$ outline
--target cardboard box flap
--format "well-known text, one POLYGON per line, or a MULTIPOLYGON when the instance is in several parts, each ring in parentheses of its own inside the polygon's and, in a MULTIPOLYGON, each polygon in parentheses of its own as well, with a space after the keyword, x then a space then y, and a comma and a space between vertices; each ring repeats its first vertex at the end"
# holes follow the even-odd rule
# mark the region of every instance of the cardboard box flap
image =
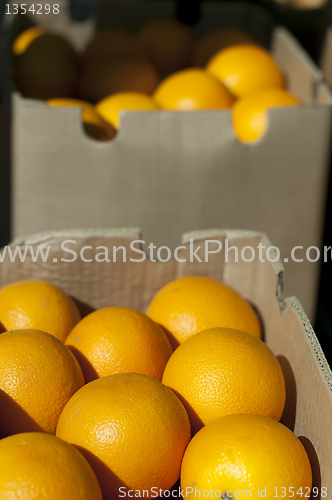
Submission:
MULTIPOLYGON (((230 247, 236 245, 239 257, 244 247, 250 245, 256 248, 260 243, 264 243, 264 249, 272 245, 265 234, 253 231, 225 230, 215 229, 186 233, 179 242, 178 261, 173 258, 165 262, 153 262, 148 258, 140 263, 129 259, 142 259, 141 254, 134 250, 131 245, 137 249, 142 248, 143 236, 138 228, 106 229, 53 231, 25 238, 18 238, 10 245, 14 249, 18 247, 23 251, 28 246, 24 263, 17 257, 15 262, 10 262, 10 256, 7 248, 0 266, 0 281, 2 285, 12 281, 15 273, 15 279, 22 279, 28 276, 34 276, 38 279, 50 273, 51 280, 79 299, 88 302, 94 307, 103 307, 119 300, 118 294, 122 299, 124 295, 123 287, 127 287, 126 279, 114 280, 114 272, 125 272, 132 276, 131 285, 135 282, 140 286, 136 289, 127 289, 126 305, 135 304, 136 309, 145 310, 153 296, 166 282, 182 276, 195 274, 204 275, 227 283, 248 298, 252 297, 259 302, 273 298, 277 302, 283 302, 282 281, 283 267, 280 261, 261 263, 258 258, 251 262, 240 261, 235 263, 235 252, 230 249, 227 262, 225 262, 225 244, 226 238, 230 247), (102 283, 108 282, 108 293, 100 292, 91 296, 91 279, 96 279, 102 283), (95 262, 94 257, 100 250, 95 250, 99 246, 107 247, 110 262, 95 262), (47 260, 43 262, 40 254, 36 263, 30 252, 30 248, 35 250, 39 248, 48 253, 47 260), (193 250, 190 246, 190 242, 194 245, 197 258, 191 256, 193 250), (209 252, 208 262, 205 261, 205 243, 209 252), (78 253, 75 261, 68 248, 78 253), (124 247, 116 253, 113 261, 114 247, 124 247), (92 262, 85 262, 82 258, 83 253, 85 259, 92 259, 92 262), (266 273, 273 276, 272 280, 267 279, 266 273), (89 287, 84 291, 85 280, 89 287), (84 251, 80 256, 80 249, 87 247, 84 251), (123 263, 123 255, 127 257, 123 263), (154 284, 151 288, 152 277, 154 284)), ((154 254, 155 261, 157 253, 156 248, 154 254)))
POLYGON ((257 248, 260 243, 265 249, 272 246, 265 234, 259 232, 215 229, 183 235, 178 258, 188 262, 178 262, 173 258, 167 262, 130 262, 130 258, 135 259, 142 258, 138 241, 143 237, 138 229, 98 230, 76 230, 52 232, 14 241, 11 247, 13 252, 17 244, 23 253, 25 245, 30 245, 35 255, 38 245, 45 251, 50 248, 47 261, 38 260, 34 263, 29 250, 25 262, 11 262, 7 253, 0 265, 0 286, 19 279, 42 279, 50 281, 72 295, 81 302, 93 307, 117 306, 130 307, 145 311, 154 294, 166 283, 178 277, 195 274, 209 277, 224 282, 235 289, 254 305, 262 321, 265 341, 279 359, 285 376, 287 392, 286 408, 281 420, 301 438, 310 458, 314 474, 314 486, 332 489, 331 453, 332 449, 332 374, 315 334, 299 302, 293 297, 283 299, 282 288, 283 266, 271 252, 271 259, 276 262, 261 261, 258 254, 252 262, 236 261, 234 248, 228 251, 228 263, 226 257, 226 244, 236 247, 240 255, 245 247, 257 248), (109 262, 95 262, 95 255, 108 250, 109 262), (202 261, 190 262, 190 243, 202 261), (204 248, 206 244, 210 252, 208 262, 204 261, 204 248), (67 262, 74 258, 73 251, 79 257, 74 262, 67 262), (126 253, 126 262, 122 261, 126 253), (116 263, 112 260, 116 254, 116 263))
POLYGON ((279 340, 271 336, 269 345, 278 358, 285 375, 287 396, 285 410, 281 421, 294 430, 295 434, 299 437, 307 452, 310 460, 313 472, 313 485, 317 488, 316 492, 317 498, 329 498, 332 481, 332 469, 331 465, 332 447, 331 422, 332 414, 332 373, 313 330, 300 304, 294 297, 286 298, 286 308, 279 326, 280 332, 279 340), (321 488, 325 488, 325 494, 320 495, 321 488))
POLYGON ((322 73, 316 66, 311 59, 298 42, 285 28, 278 27, 274 30, 271 49, 277 62, 283 70, 285 75, 287 89, 297 97, 302 102, 306 104, 315 102, 316 85, 320 83, 323 78, 322 73))
MULTIPOLYGON (((269 134, 280 135, 284 129, 286 136, 298 120, 297 126, 299 138, 305 131, 313 130, 309 121, 315 120, 319 129, 318 135, 326 139, 329 135, 329 127, 332 115, 332 95, 327 85, 321 82, 316 86, 321 106, 313 102, 296 107, 287 107, 271 108, 267 110, 268 118, 268 126, 264 135, 258 140, 251 143, 244 143, 238 140, 233 127, 231 109, 216 110, 188 111, 179 111, 175 112, 163 110, 151 111, 120 111, 121 127, 113 141, 103 142, 97 141, 85 133, 81 118, 82 112, 80 108, 68 107, 50 107, 45 102, 29 99, 22 99, 19 93, 14 93, 13 100, 14 107, 18 110, 16 116, 17 128, 23 130, 28 124, 30 117, 29 111, 33 110, 41 135, 53 134, 53 140, 54 144, 65 139, 57 132, 61 129, 70 132, 72 144, 76 141, 83 141, 91 149, 91 153, 98 155, 102 151, 116 149, 118 144, 123 142, 129 145, 140 145, 151 149, 160 147, 164 149, 173 148, 177 146, 186 149, 191 148, 201 150, 203 145, 210 142, 210 147, 214 147, 218 143, 222 152, 224 142, 232 141, 231 145, 248 150, 252 150, 262 147, 269 138, 269 134), (302 115, 299 121, 298 114, 302 115), (170 132, 176 130, 175 134, 170 132), (309 115, 313 117, 309 120, 309 115)), ((27 142, 26 148, 30 149, 27 142)))
POLYGON ((328 86, 325 82, 320 82, 316 87, 316 103, 319 104, 327 105, 331 106, 332 102, 332 97, 331 92, 328 86))

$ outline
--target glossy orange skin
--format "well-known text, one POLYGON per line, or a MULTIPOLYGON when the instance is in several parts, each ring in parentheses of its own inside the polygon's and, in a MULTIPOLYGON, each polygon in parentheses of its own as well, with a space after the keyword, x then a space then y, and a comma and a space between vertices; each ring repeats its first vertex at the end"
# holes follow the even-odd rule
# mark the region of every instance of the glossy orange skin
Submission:
POLYGON ((212 328, 195 334, 176 349, 166 365, 162 382, 177 393, 187 409, 193 432, 197 431, 203 426, 225 415, 239 413, 252 413, 270 417, 279 421, 285 405, 285 383, 282 371, 277 359, 269 348, 260 340, 249 334, 228 328, 212 328))
POLYGON ((0 441, 0 499, 23 499, 28 500, 32 499, 63 500, 102 500, 102 494, 96 477, 85 458, 75 448, 55 437, 47 434, 30 432, 10 436, 0 441))
POLYGON ((70 297, 57 287, 47 282, 34 280, 23 280, 11 283, 0 290, 0 322, 5 330, 34 329, 40 330, 49 333, 54 336, 62 342, 64 342, 69 333, 81 318, 80 314, 76 305, 71 297, 70 297))
POLYGON ((312 481, 312 474, 309 459, 301 442, 288 428, 272 419, 256 415, 238 414, 223 417, 209 424, 198 432, 189 444, 183 460, 181 472, 181 487, 186 493, 183 498, 190 499, 198 498, 198 493, 194 491, 193 484, 201 493, 206 490, 205 497, 210 498, 220 498, 228 492, 231 497, 235 497, 235 492, 243 491, 243 498, 259 499, 263 497, 272 500, 278 495, 282 496, 288 500, 292 498, 299 499, 305 494, 309 498, 312 481), (220 495, 215 493, 220 490, 220 495))
POLYGON ((172 391, 159 382, 145 375, 128 373, 114 375, 96 380, 86 385, 71 398, 61 415, 57 429, 57 436, 79 448, 92 466, 101 486, 104 500, 121 498, 122 491, 118 489, 125 486, 129 489, 138 490, 142 496, 144 490, 149 490, 153 496, 152 487, 164 490, 171 488, 179 476, 183 454, 190 439, 190 426, 188 416, 182 404, 172 391))
POLYGON ((241 29, 234 27, 225 27, 221 28, 217 28, 208 32, 199 38, 194 45, 191 57, 191 65, 195 67, 205 67, 208 62, 216 53, 225 48, 233 45, 237 45, 246 43, 255 44, 255 42, 251 36, 241 29))
POLYGON ((207 72, 219 80, 237 97, 243 96, 262 89, 272 87, 283 88, 284 84, 284 79, 281 71, 270 53, 257 45, 245 44, 228 47, 222 50, 213 56, 206 66, 207 72))
POLYGON ((268 127, 268 119, 267 110, 274 107, 292 106, 300 104, 297 99, 285 90, 276 88, 269 88, 253 93, 238 99, 233 106, 233 124, 236 135, 242 142, 252 142, 260 139, 265 133, 268 127))
POLYGON ((161 108, 169 110, 188 110, 211 109, 221 109, 230 108, 234 100, 233 96, 229 92, 224 85, 201 69, 192 68, 178 72, 166 78, 156 89, 153 95, 154 100, 161 108))
POLYGON ((148 375, 160 381, 167 362, 172 353, 172 349, 169 341, 162 328, 144 314, 128 308, 110 307, 95 311, 84 318, 77 324, 66 339, 66 344, 72 351, 80 363, 85 377, 86 382, 112 374, 133 372, 148 375))
POLYGON ((16 433, 37 431, 41 432, 54 433, 60 415, 65 405, 74 393, 84 385, 84 379, 82 371, 76 359, 67 347, 50 334, 36 330, 19 330, 0 334, 0 405, 1 409, 0 428, 0 437, 7 436, 16 433))
POLYGON ((158 105, 155 102, 150 95, 137 92, 117 92, 97 103, 96 108, 97 112, 109 123, 116 129, 120 129, 120 117, 121 111, 154 111, 159 109, 158 105))
POLYGON ((152 300, 146 314, 167 331, 174 347, 182 343, 197 332, 216 327, 225 327, 241 330, 260 338, 261 335, 259 321, 252 307, 236 292, 226 285, 208 278, 197 276, 189 276, 170 282, 161 289, 152 300))

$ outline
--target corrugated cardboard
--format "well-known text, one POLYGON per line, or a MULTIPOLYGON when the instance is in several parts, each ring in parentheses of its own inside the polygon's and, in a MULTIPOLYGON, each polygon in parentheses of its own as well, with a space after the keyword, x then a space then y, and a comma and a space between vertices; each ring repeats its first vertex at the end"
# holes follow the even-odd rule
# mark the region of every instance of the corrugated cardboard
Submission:
MULTIPOLYGON (((269 127, 265 136, 255 144, 243 144, 238 141, 233 131, 231 112, 227 110, 204 112, 128 112, 123 114, 121 131, 113 142, 100 144, 87 137, 82 129, 79 109, 49 108, 45 103, 14 97, 13 149, 12 236, 20 236, 40 231, 76 227, 141 226, 148 241, 173 247, 184 231, 221 226, 251 228, 268 232, 289 261, 286 265, 289 291, 299 296, 309 316, 313 319, 319 270, 319 263, 291 263, 290 253, 293 246, 320 246, 323 226, 331 118, 331 96, 321 80, 321 74, 295 40, 281 27, 273 33, 272 51, 285 74, 288 87, 305 105, 297 108, 272 109, 269 115, 269 127)), ((256 7, 235 2, 216 4, 206 4, 202 19, 202 31, 210 24, 231 23, 237 18, 240 24, 251 26, 258 35, 264 33, 262 11, 256 7)), ((141 2, 126 8, 143 9, 140 17, 156 16, 156 10, 170 13, 172 9, 168 3, 141 2)), ((108 7, 115 13, 110 18, 114 23, 124 19, 125 1, 108 7)), ((132 12, 126 19, 140 21, 132 12)), ((269 25, 267 17, 265 27, 269 25)))
MULTIPOLYGON (((281 262, 260 262, 257 251, 255 260, 249 263, 234 261, 235 252, 229 252, 229 262, 225 262, 225 239, 229 246, 236 246, 240 252, 246 245, 256 248, 260 243, 267 248, 272 245, 266 235, 252 231, 208 230, 184 235, 180 244, 184 246, 177 256, 188 261, 179 263, 173 259, 166 263, 146 261, 140 263, 130 262, 130 258, 137 259, 141 257, 130 249, 131 242, 144 238, 137 229, 79 230, 51 232, 16 241, 11 246, 31 246, 35 253, 38 245, 45 249, 51 247, 47 262, 33 262, 28 251, 25 263, 17 261, 11 263, 7 257, 0 265, 0 286, 21 279, 40 279, 47 280, 60 287, 84 304, 96 308, 111 306, 131 307, 144 312, 155 293, 167 282, 186 275, 201 275, 221 281, 234 288, 253 304, 261 318, 265 341, 278 357, 285 375, 287 391, 287 400, 282 422, 300 436, 310 458, 314 475, 314 487, 327 487, 328 496, 332 488, 332 374, 313 330, 298 300, 294 297, 283 299, 283 267, 281 262), (209 260, 205 263, 202 251, 206 240, 220 241, 223 245, 221 252, 209 255, 209 260), (63 251, 60 247, 65 240, 65 246, 79 253, 85 246, 84 258, 93 262, 83 262, 79 259, 70 263, 60 259, 72 259, 73 255, 63 251), (108 247, 110 262, 95 262, 94 256, 102 250, 98 246, 108 247), (192 239, 194 248, 202 247, 197 253, 204 261, 190 263, 189 243, 192 239), (117 261, 113 263, 113 246, 126 248, 127 262, 122 262, 121 251, 116 253, 117 261)), ((210 250, 217 250, 217 243, 209 243, 210 250)))

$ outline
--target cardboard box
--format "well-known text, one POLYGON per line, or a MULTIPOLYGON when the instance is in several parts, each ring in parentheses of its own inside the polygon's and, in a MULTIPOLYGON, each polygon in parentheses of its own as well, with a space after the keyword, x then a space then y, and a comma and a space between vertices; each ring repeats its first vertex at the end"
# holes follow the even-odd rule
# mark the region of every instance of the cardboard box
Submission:
POLYGON ((221 281, 234 288, 253 304, 261 319, 265 341, 279 359, 285 375, 287 391, 286 407, 281 421, 300 436, 310 458, 314 476, 314 487, 327 489, 327 499, 332 491, 332 374, 313 330, 298 300, 294 297, 283 298, 283 267, 280 260, 273 263, 260 261, 256 251, 256 258, 251 262, 235 261, 235 251, 229 252, 229 262, 225 258, 225 244, 227 238, 229 246, 237 246, 240 255, 243 248, 249 245, 255 249, 260 243, 267 248, 272 245, 265 234, 251 231, 223 230, 208 230, 184 235, 180 244, 184 247, 178 252, 178 258, 187 261, 179 263, 174 258, 164 263, 147 260, 139 263, 129 260, 142 258, 130 248, 131 243, 142 239, 139 229, 107 229, 103 230, 78 230, 51 232, 17 240, 11 246, 20 245, 22 253, 28 244, 35 254, 39 245, 45 253, 50 246, 47 262, 42 262, 40 258, 34 263, 29 250, 24 264, 18 260, 10 262, 7 254, 0 266, 0 287, 13 281, 27 278, 47 280, 58 286, 84 304, 97 308, 112 306, 131 307, 144 312, 156 292, 169 281, 188 275, 200 275, 221 281), (62 261, 73 259, 73 255, 61 250, 64 245, 79 254, 84 247, 83 256, 92 262, 84 262, 79 258, 72 262, 62 261), (110 262, 95 262, 95 255, 101 251, 100 246, 107 247, 110 262), (197 253, 204 262, 190 262, 190 239, 193 248, 202 247, 197 253), (209 239, 208 249, 216 252, 222 242, 222 250, 209 255, 208 262, 204 261, 204 244, 209 239), (117 262, 113 262, 113 246, 126 248, 127 262, 123 262, 123 250, 116 253, 117 262))
MULTIPOLYGON (((82 129, 79 109, 51 108, 41 102, 21 98, 17 93, 13 96, 12 232, 14 237, 41 231, 75 227, 141 226, 148 241, 158 245, 175 246, 183 232, 208 227, 252 228, 269 233, 281 251, 282 257, 287 260, 288 290, 300 298, 310 318, 314 317, 320 262, 292 262, 290 254, 294 246, 320 246, 322 238, 330 140, 331 96, 323 82, 321 74, 298 44, 285 29, 277 28, 273 34, 271 50, 285 74, 288 88, 305 105, 295 108, 272 109, 269 113, 269 127, 265 136, 255 144, 241 144, 233 132, 231 110, 193 112, 128 112, 123 114, 121 131, 112 142, 100 144, 86 136, 82 129)), ((197 27, 197 33, 221 24, 238 24, 244 26, 261 40, 270 28, 269 18, 259 7, 237 2, 223 3, 208 2, 203 6, 201 23, 197 27)), ((111 19, 113 25, 139 26, 144 20, 174 14, 174 5, 167 2, 121 2, 107 6, 98 20, 111 19)), ((54 29, 64 30, 80 47, 93 28, 93 20, 82 26, 74 25, 72 30, 56 16, 46 18, 48 23, 56 23, 54 29)))

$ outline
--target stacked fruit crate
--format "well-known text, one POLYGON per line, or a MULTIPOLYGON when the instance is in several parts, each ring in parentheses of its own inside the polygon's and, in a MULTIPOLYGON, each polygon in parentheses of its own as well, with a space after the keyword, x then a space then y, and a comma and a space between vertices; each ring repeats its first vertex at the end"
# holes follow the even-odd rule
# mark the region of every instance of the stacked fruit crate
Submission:
POLYGON ((180 491, 187 499, 195 494, 215 496, 218 490, 226 498, 234 498, 231 492, 245 491, 255 499, 267 493, 272 498, 277 494, 326 498, 332 485, 330 456, 332 399, 332 374, 306 315, 296 298, 283 296, 283 269, 280 260, 261 261, 259 253, 251 263, 234 259, 234 247, 241 254, 249 248, 274 248, 265 234, 245 231, 207 231, 184 235, 176 256, 165 262, 143 259, 139 233, 132 230, 59 231, 18 240, 8 248, 0 269, 0 318, 6 329, 24 328, 27 323, 36 330, 18 330, 0 335, 1 433, 0 454, 3 465, 0 472, 0 493, 14 490, 20 500, 27 486, 41 493, 40 498, 101 499, 97 478, 105 499, 144 495, 180 497, 180 491), (25 262, 11 261, 10 254, 29 247, 25 262), (62 441, 41 432, 55 432, 57 436, 73 445, 84 455, 86 462, 62 441), (68 355, 67 347, 54 337, 61 338, 79 361, 80 367, 68 355), (168 491, 179 476, 181 463, 181 484, 168 491), (39 250, 48 255, 47 259, 35 258, 39 250), (225 459, 228 466, 214 474, 225 459), (226 246, 232 249, 232 257, 226 258, 226 246), (187 411, 194 437, 191 441, 187 411), (192 247, 198 259, 192 261, 192 247), (76 496, 78 484, 82 496, 76 496), (17 403, 8 405, 9 397, 17 403), (233 469, 239 470, 234 480, 233 469), (249 478, 244 471, 251 470, 249 478))
MULTIPOLYGON (((295 40, 282 27, 273 31, 271 46, 272 55, 283 75, 286 88, 302 106, 269 108, 267 132, 258 140, 249 142, 239 141, 233 129, 231 109, 203 109, 207 102, 199 104, 196 96, 177 100, 200 108, 198 112, 163 110, 122 112, 121 127, 113 140, 102 143, 91 140, 82 129, 79 109, 63 106, 50 106, 41 101, 28 99, 17 93, 13 94, 12 235, 16 237, 35 232, 74 227, 141 226, 148 241, 174 246, 184 231, 221 226, 266 231, 279 246, 284 259, 288 278, 287 288, 301 299, 309 316, 313 319, 319 271, 319 262, 293 262, 289 255, 294 246, 320 246, 322 234, 321 221, 324 215, 329 148, 330 107, 331 95, 322 82, 321 74, 295 40)), ((67 33, 75 47, 83 49, 92 38, 96 26, 105 27, 109 18, 113 25, 135 32, 154 19, 171 18, 175 13, 174 5, 165 2, 123 3, 106 5, 98 18, 82 24, 71 22, 64 7, 58 15, 37 17, 40 23, 59 34, 67 33)), ((258 7, 234 2, 217 4, 213 2, 202 6, 201 22, 195 28, 196 36, 201 36, 221 25, 235 25, 245 31, 264 46, 271 34, 270 17, 258 7)), ((140 82, 138 91, 148 93, 157 82, 155 71, 141 57, 127 54, 125 63, 116 55, 111 63, 131 67, 129 74, 141 74, 140 69, 143 63, 149 77, 140 82)), ((205 101, 211 90, 204 94, 204 85, 209 81, 223 99, 219 98, 218 108, 230 106, 225 85, 201 69, 190 76, 202 80, 200 89, 205 101)), ((97 93, 96 75, 105 72, 98 81, 107 82, 106 71, 96 61, 91 63, 84 82, 97 93)), ((129 107, 158 107, 151 96, 140 96, 129 107)), ((85 98, 98 99, 105 96, 105 90, 99 90, 95 97, 86 91, 85 98)), ((254 48, 253 53, 263 54, 263 59, 271 61, 272 57, 261 49, 254 48)), ((111 98, 110 105, 126 107, 121 100, 111 98)), ((263 109, 258 127, 267 128, 263 109)), ((133 91, 134 79, 127 76, 128 89, 133 91)), ((169 77, 159 88, 160 92, 171 82, 169 77)), ((111 92, 119 89, 113 77, 111 92)), ((185 89, 190 88, 180 80, 176 85, 185 89)), ((96 109, 109 108, 107 100, 96 109)), ((114 121, 106 127, 114 134, 114 121)), ((281 101, 270 96, 270 105, 281 101)), ((24 63, 19 68, 19 75, 24 74, 24 63)), ((227 30, 226 39, 235 34, 227 30)), ((57 71, 62 78, 69 73, 57 71)), ((89 129, 100 130, 92 123, 89 129)))

